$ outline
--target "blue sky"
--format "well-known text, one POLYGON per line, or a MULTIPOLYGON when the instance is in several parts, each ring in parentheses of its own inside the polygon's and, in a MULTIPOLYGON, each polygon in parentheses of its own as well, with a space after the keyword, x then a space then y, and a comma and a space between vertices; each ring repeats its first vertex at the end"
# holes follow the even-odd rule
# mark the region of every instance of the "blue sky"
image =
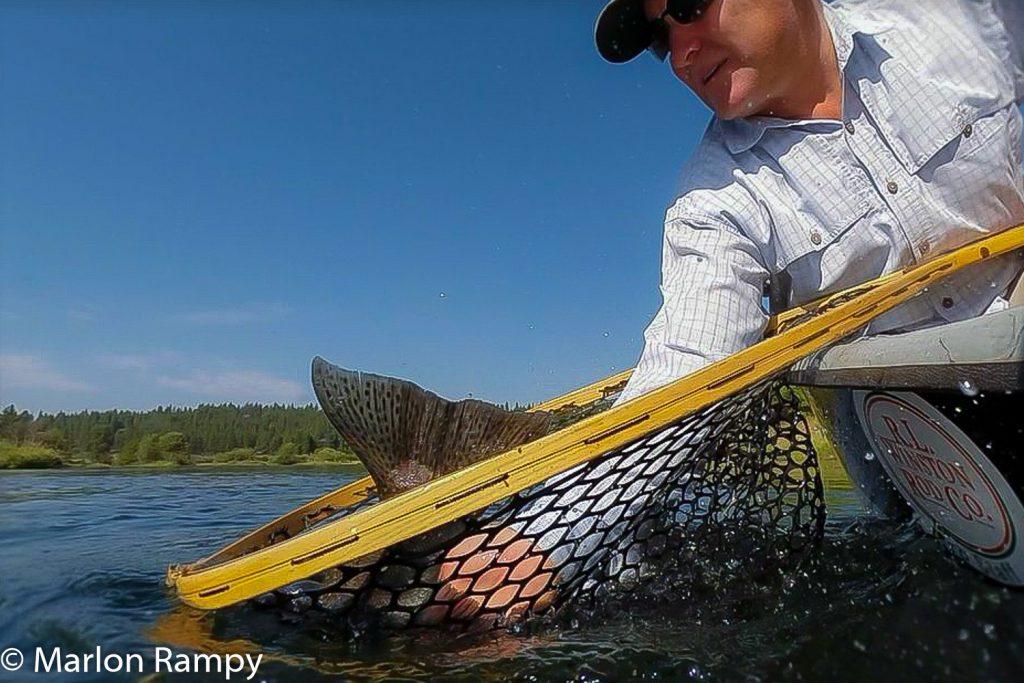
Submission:
POLYGON ((711 117, 707 110, 651 57, 618 68, 601 62, 592 44, 591 27, 603 1, 516 2, 416 1, 86 3, 9 0, 0 5, 0 238, 0 403, 34 411, 153 407, 229 401, 310 402, 309 360, 318 354, 347 367, 403 376, 454 399, 470 395, 497 402, 543 400, 632 365, 641 350, 642 330, 657 308, 662 217, 683 163, 711 117))

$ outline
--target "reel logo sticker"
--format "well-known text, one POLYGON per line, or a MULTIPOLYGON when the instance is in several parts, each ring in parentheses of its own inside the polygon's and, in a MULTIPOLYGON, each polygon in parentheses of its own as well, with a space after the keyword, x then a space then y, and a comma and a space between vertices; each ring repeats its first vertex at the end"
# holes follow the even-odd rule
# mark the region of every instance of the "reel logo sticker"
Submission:
POLYGON ((854 394, 858 417, 882 464, 896 487, 921 517, 926 530, 941 537, 955 555, 988 576, 1009 585, 1024 586, 1024 551, 1019 536, 1024 524, 1024 506, 998 470, 966 435, 940 412, 914 393, 858 392, 854 394))

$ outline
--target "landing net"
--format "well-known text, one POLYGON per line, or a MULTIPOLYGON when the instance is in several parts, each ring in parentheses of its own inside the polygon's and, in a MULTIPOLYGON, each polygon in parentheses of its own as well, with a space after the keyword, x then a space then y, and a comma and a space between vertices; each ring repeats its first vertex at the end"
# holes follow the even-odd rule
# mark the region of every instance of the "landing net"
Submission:
POLYGON ((609 595, 631 591, 660 573, 685 571, 690 565, 732 567, 742 572, 759 571, 798 559, 821 535, 825 517, 821 480, 807 425, 793 391, 779 382, 767 382, 491 506, 478 516, 450 523, 432 532, 262 596, 257 603, 296 613, 315 611, 342 616, 358 605, 363 616, 376 615, 386 627, 447 623, 487 629, 529 613, 542 614, 565 603, 592 604, 609 595))

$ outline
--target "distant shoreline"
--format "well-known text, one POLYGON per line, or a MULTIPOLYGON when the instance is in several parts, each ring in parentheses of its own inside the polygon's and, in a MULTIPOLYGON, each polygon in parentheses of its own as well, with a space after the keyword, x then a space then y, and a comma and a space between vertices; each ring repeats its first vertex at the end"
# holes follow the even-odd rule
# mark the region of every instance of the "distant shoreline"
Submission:
POLYGON ((193 408, 166 406, 147 411, 112 410, 49 414, 20 411, 12 404, 0 411, 0 469, 47 469, 90 465, 128 467, 164 467, 213 464, 267 463, 273 465, 359 463, 353 452, 317 407, 246 404, 201 405, 193 408))
POLYGON ((87 452, 66 453, 37 444, 16 444, 0 441, 0 472, 8 470, 113 469, 135 470, 176 469, 191 467, 230 467, 245 468, 322 466, 355 467, 362 468, 362 464, 352 452, 323 447, 311 453, 296 453, 290 444, 276 453, 262 453, 246 448, 216 453, 160 452, 152 453, 143 462, 136 458, 126 460, 117 452, 100 455, 87 452))
POLYGON ((348 462, 322 462, 310 461, 287 464, 281 464, 265 461, 231 462, 227 463, 205 462, 182 464, 167 461, 141 464, 117 465, 91 462, 87 463, 67 463, 51 466, 34 466, 0 467, 0 476, 8 472, 74 471, 96 470, 109 471, 144 471, 183 470, 195 468, 208 469, 244 469, 317 468, 355 469, 366 470, 358 460, 348 462))

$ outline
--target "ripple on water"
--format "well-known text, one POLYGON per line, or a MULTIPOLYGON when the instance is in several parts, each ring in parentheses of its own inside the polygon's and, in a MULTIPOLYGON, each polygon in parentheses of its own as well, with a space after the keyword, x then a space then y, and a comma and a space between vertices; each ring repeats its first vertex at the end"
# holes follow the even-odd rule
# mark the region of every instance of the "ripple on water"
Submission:
POLYGON ((889 672, 901 672, 897 678, 1015 680, 1021 668, 1020 647, 1024 633, 1020 620, 1021 594, 990 586, 946 559, 935 542, 921 536, 913 527, 867 521, 848 525, 844 531, 826 539, 820 553, 798 569, 750 582, 740 582, 675 593, 669 585, 600 615, 568 615, 553 623, 484 636, 345 634, 299 625, 286 628, 242 611, 221 614, 217 629, 224 640, 247 639, 263 650, 287 653, 281 674, 313 667, 323 675, 342 675, 348 680, 371 680, 385 670, 415 679, 589 681, 706 679, 711 680, 888 680, 889 672), (967 637, 983 639, 986 633, 1009 633, 1010 641, 964 649, 960 621, 966 618, 974 625, 967 637))
MULTIPOLYGON (((273 660, 261 667, 260 680, 523 680, 565 681, 674 680, 1021 680, 1024 592, 997 588, 948 560, 937 544, 907 525, 883 524, 863 517, 851 492, 830 491, 828 534, 816 555, 797 570, 759 580, 693 590, 671 585, 597 615, 568 615, 558 622, 528 625, 513 632, 457 637, 442 633, 346 634, 322 624, 282 624, 276 617, 243 608, 200 617, 212 646, 249 642, 273 660)), ((17 645, 35 640, 136 651, 152 648, 148 634, 158 620, 179 609, 162 585, 165 564, 196 559, 246 530, 342 483, 337 472, 255 472, 120 475, 113 473, 18 477, 21 498, 0 497, 0 537, 17 530, 19 541, 0 552, 0 641, 17 645), (38 489, 59 504, 33 508, 32 493, 38 489), (89 495, 62 495, 66 487, 93 489, 89 495), (47 513, 25 518, 26 509, 47 513)))

